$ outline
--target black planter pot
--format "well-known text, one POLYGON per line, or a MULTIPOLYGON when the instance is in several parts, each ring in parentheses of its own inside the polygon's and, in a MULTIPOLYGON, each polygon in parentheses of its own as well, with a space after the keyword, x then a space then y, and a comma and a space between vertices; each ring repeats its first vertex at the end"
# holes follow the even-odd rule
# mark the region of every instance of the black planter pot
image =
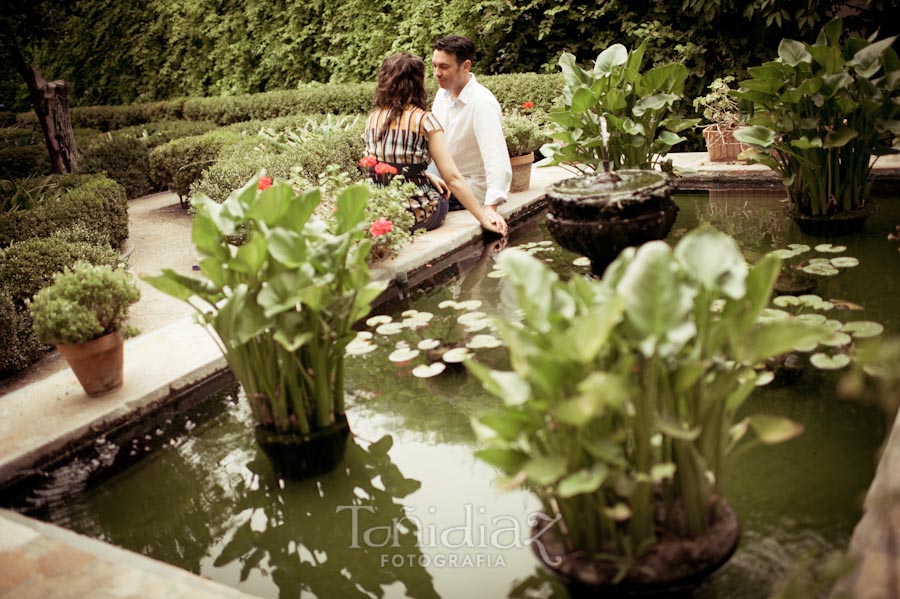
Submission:
POLYGON ((877 211, 877 205, 870 200, 861 209, 843 212, 826 216, 814 216, 804 215, 796 211, 794 207, 790 206, 786 209, 788 214, 794 221, 802 232, 807 235, 823 237, 841 236, 861 232, 864 228, 866 220, 877 211))
POLYGON ((255 435, 258 443, 271 461, 276 472, 285 478, 300 480, 317 476, 331 471, 342 461, 350 431, 346 415, 341 414, 336 417, 335 423, 329 427, 315 430, 308 435, 276 432, 260 426, 255 427, 255 435))
POLYGON ((610 561, 595 561, 583 552, 567 553, 564 548, 563 540, 556 526, 541 532, 547 521, 539 522, 532 530, 532 550, 544 567, 564 583, 573 598, 590 597, 602 597, 606 599, 671 599, 686 597, 731 558, 738 545, 740 537, 740 527, 735 511, 722 499, 718 504, 720 518, 700 539, 704 548, 686 544, 686 539, 661 537, 648 553, 640 558, 622 581, 613 584, 618 568, 610 561))
POLYGON ((647 170, 624 170, 564 180, 549 187, 546 196, 548 203, 547 225, 550 233, 561 246, 571 251, 587 256, 591 261, 593 273, 599 277, 624 248, 667 237, 679 210, 671 198, 673 188, 665 174, 647 170))

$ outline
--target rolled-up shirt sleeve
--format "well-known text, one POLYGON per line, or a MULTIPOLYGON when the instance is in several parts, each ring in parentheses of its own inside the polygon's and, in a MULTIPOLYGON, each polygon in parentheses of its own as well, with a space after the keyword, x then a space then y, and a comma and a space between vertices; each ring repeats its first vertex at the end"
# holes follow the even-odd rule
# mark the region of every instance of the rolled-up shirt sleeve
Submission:
POLYGON ((499 104, 491 103, 480 103, 472 107, 475 109, 474 130, 485 171, 486 187, 484 205, 488 206, 501 204, 507 200, 512 177, 512 171, 502 126, 502 114, 499 104))

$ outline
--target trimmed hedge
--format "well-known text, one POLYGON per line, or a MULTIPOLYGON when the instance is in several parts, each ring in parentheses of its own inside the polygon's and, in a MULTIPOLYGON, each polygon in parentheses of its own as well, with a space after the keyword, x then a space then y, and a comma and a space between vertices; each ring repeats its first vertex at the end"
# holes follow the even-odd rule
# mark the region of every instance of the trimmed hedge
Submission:
MULTIPOLYGON (((149 103, 115 106, 88 106, 71 108, 70 113, 73 127, 93 128, 104 132, 155 121, 182 119, 184 98, 149 103)), ((40 126, 36 114, 32 111, 16 114, 15 122, 20 126, 40 130, 40 126)))
POLYGON ((522 74, 497 75, 478 77, 478 81, 493 92, 504 110, 520 110, 525 101, 533 102, 535 108, 548 111, 561 100, 564 80, 561 74, 543 74, 526 73, 522 74))
POLYGON ((15 242, 36 237, 48 237, 59 230, 81 225, 85 228, 99 232, 107 238, 111 246, 118 248, 128 235, 127 201, 124 188, 113 180, 100 175, 68 175, 59 178, 64 191, 59 198, 46 199, 33 209, 0 214, 0 247, 5 247, 15 242))
POLYGON ((0 128, 0 146, 7 147, 19 147, 39 144, 43 142, 43 137, 40 131, 37 131, 29 127, 21 127, 13 126, 0 128))
POLYGON ((81 158, 78 171, 83 174, 104 174, 124 187, 127 198, 136 198, 147 194, 155 190, 149 174, 150 170, 147 145, 142 139, 126 136, 113 136, 108 134, 80 149, 81 158))
POLYGON ((280 144, 269 142, 258 136, 249 137, 234 145, 223 148, 215 164, 204 171, 202 180, 191 187, 191 193, 202 192, 220 203, 235 189, 239 188, 264 167, 269 176, 288 179, 294 172, 311 181, 317 181, 328 165, 333 164, 348 172, 354 172, 365 148, 362 139, 364 122, 361 118, 352 126, 345 129, 336 127, 305 135, 303 144, 280 144))
POLYGON ((14 179, 49 173, 50 169, 49 155, 45 144, 0 148, 0 179, 14 179))
POLYGON ((239 143, 243 136, 237 131, 218 130, 202 135, 180 138, 153 148, 149 154, 150 178, 162 187, 168 187, 170 191, 177 193, 182 200, 188 196, 192 184, 200 179, 204 170, 211 167, 215 162, 221 150, 225 145, 239 143))
POLYGON ((38 342, 32 331, 32 319, 24 301, 30 299, 42 288, 52 283, 54 274, 74 265, 77 260, 86 260, 93 264, 103 264, 115 267, 120 261, 119 253, 110 247, 103 236, 84 228, 76 228, 57 233, 50 237, 27 239, 0 250, 0 334, 5 343, 0 344, 0 374, 6 374, 22 370, 39 358, 48 347, 38 342))

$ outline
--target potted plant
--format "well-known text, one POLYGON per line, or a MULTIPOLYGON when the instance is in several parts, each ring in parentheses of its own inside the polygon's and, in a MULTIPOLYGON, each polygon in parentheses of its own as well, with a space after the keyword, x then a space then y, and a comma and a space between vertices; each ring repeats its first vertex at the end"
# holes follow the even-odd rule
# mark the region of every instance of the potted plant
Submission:
MULTIPOLYGON (((527 114, 513 113, 506 113, 503 117, 503 129, 512 168, 512 180, 510 188, 510 192, 518 192, 527 190, 530 185, 531 170, 534 162, 534 152, 538 150, 547 139, 536 120, 527 114)), ((525 102, 523 110, 529 110, 534 109, 530 102, 525 102)))
POLYGON ((841 233, 859 229, 874 209, 869 197, 872 157, 897 152, 897 137, 900 133, 900 61, 892 46, 896 37, 873 41, 851 36, 841 45, 842 20, 836 19, 824 26, 813 44, 784 39, 779 46, 777 59, 749 69, 750 79, 743 81, 735 96, 752 102, 754 113, 747 127, 735 133, 736 138, 755 147, 750 160, 767 165, 780 175, 788 193, 792 216, 803 231, 812 234, 841 233))
POLYGON ((202 258, 199 265, 206 279, 200 280, 166 269, 161 275, 143 278, 162 291, 187 302, 198 311, 200 321, 211 328, 230 367, 246 392, 256 423, 257 440, 283 475, 299 479, 328 471, 341 461, 349 432, 344 405, 344 348, 356 335, 350 326, 368 313, 372 301, 385 289, 385 282, 372 282, 366 260, 372 243, 367 239, 364 218, 368 195, 366 185, 349 186, 337 196, 333 220, 325 221, 314 214, 321 198, 318 188, 297 195, 285 181, 259 185, 259 176, 218 204, 200 193, 194 197, 193 241, 202 258), (246 232, 238 242, 233 241, 237 230, 246 232))
POLYGON ((750 430, 757 434, 753 442, 778 443, 801 433, 801 426, 783 418, 755 414, 735 423, 736 414, 755 388, 773 378, 760 364, 800 344, 830 337, 831 331, 796 319, 768 320, 758 318, 768 303, 781 262, 770 254, 750 269, 733 239, 709 227, 692 230, 673 250, 661 240, 624 250, 599 281, 575 277, 564 283, 541 262, 518 251, 505 251, 498 259, 517 300, 522 321, 497 323, 509 351, 511 371, 493 370, 469 360, 468 367, 505 405, 476 419, 475 429, 487 445, 476 456, 505 472, 510 487, 525 485, 541 499, 544 515, 533 530, 532 547, 542 562, 579 591, 603 589, 614 592, 678 590, 698 582, 726 560, 738 543, 738 523, 721 492, 729 453, 750 430))
POLYGON ((703 116, 710 124, 703 128, 702 132, 705 139, 710 160, 714 162, 731 161, 737 160, 740 153, 750 147, 735 139, 733 133, 742 124, 743 116, 736 100, 730 93, 732 91, 729 84, 736 80, 732 75, 714 79, 708 87, 710 92, 704 96, 694 99, 693 104, 695 110, 702 110, 703 116))
POLYGON ((94 397, 105 394, 123 386, 123 327, 130 305, 138 301, 140 293, 128 272, 105 265, 92 265, 85 261, 77 261, 73 267, 55 275, 53 284, 40 290, 28 304, 33 320, 33 328, 36 338, 43 343, 55 344, 57 349, 66 359, 88 396, 94 397))
POLYGON ((598 169, 607 159, 612 169, 649 169, 656 165, 672 147, 686 139, 678 133, 696 125, 699 119, 685 119, 673 114, 673 110, 682 97, 688 72, 684 65, 674 63, 654 68, 642 74, 640 70, 647 44, 643 43, 630 54, 622 44, 615 44, 601 52, 590 70, 579 68, 572 54, 563 53, 559 62, 564 77, 563 104, 551 110, 547 117, 557 128, 549 136, 557 141, 543 146, 540 151, 547 159, 546 164, 569 164, 584 174, 598 169), (605 117, 609 130, 609 141, 602 140, 601 117, 605 117))
POLYGON ((548 229, 561 246, 590 257, 594 272, 599 275, 619 252, 626 247, 665 237, 674 223, 678 208, 670 198, 671 188, 664 173, 652 169, 671 148, 685 139, 677 133, 697 124, 698 119, 684 119, 670 114, 681 97, 688 72, 683 64, 669 64, 640 73, 645 44, 630 54, 620 43, 601 51, 590 70, 580 68, 571 54, 564 53, 559 62, 564 76, 563 105, 552 110, 548 117, 557 127, 551 137, 558 141, 543 146, 540 151, 548 158, 540 164, 566 164, 587 175, 557 183, 548 189, 548 229))

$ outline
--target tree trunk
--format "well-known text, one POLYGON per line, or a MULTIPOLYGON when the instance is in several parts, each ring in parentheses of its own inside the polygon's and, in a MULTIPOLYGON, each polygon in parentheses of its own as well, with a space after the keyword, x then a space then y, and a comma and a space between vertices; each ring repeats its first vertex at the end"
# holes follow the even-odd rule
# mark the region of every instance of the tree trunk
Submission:
POLYGON ((58 174, 73 173, 77 167, 78 160, 77 149, 69 109, 69 86, 67 82, 60 80, 48 82, 30 65, 25 62, 17 47, 13 46, 9 48, 16 68, 27 84, 31 96, 32 104, 42 128, 49 155, 52 172, 58 174))

